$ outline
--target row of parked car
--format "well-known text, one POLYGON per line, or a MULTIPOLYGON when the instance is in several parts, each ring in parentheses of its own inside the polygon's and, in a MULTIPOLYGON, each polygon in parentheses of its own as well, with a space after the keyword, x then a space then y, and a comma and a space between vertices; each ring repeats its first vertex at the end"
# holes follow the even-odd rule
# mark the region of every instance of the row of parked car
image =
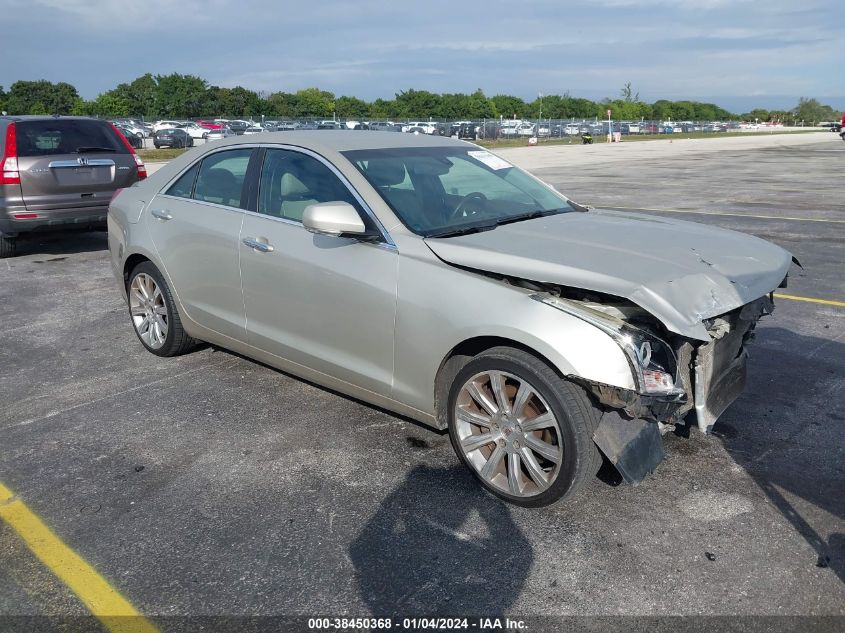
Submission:
POLYGON ((143 147, 143 138, 151 138, 155 147, 191 147, 197 139, 210 141, 235 135, 245 135, 288 130, 329 129, 372 130, 456 137, 461 139, 558 138, 586 135, 605 135, 612 132, 624 135, 702 132, 718 133, 743 128, 741 123, 674 121, 612 121, 570 121, 556 120, 534 121, 518 119, 476 121, 462 120, 452 122, 422 121, 395 122, 388 120, 381 121, 339 120, 269 120, 258 122, 251 120, 205 119, 195 121, 175 120, 160 120, 151 124, 133 119, 112 121, 135 148, 143 147))

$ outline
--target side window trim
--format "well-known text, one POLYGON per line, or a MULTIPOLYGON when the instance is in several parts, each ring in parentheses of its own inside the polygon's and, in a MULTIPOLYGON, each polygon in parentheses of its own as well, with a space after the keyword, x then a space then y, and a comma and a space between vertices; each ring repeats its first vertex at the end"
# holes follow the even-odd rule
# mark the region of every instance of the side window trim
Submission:
MULTIPOLYGON (((396 249, 395 244, 384 226, 363 198, 342 173, 327 159, 314 151, 301 147, 283 144, 275 144, 273 145, 263 145, 259 147, 264 150, 273 149, 282 149, 302 154, 315 159, 329 169, 339 180, 355 199, 381 235, 383 245, 396 249)), ((284 218, 277 218, 264 214, 258 214, 256 205, 255 210, 251 209, 249 211, 267 219, 284 222, 302 227, 302 223, 284 218)), ((260 178, 265 151, 258 169, 258 177, 260 178)), ((256 186, 256 201, 259 193, 256 186)))
POLYGON ((165 195, 186 200, 193 200, 194 190, 201 165, 202 159, 191 164, 187 169, 182 171, 176 178, 172 180, 166 188, 162 190, 162 195, 165 195), (170 193, 170 192, 182 178, 195 168, 195 170, 190 189, 187 196, 182 196, 170 193))
MULTIPOLYGON (((201 167, 201 163, 208 158, 218 153, 238 149, 249 149, 254 151, 249 160, 252 161, 256 153, 255 150, 261 149, 264 146, 254 145, 235 145, 231 146, 226 146, 207 153, 185 167, 164 184, 156 193, 156 195, 170 195, 166 193, 174 183, 197 164, 199 167, 192 186, 190 201, 202 202, 194 199, 193 196, 197 178, 201 167)), ((243 185, 246 187, 246 177, 243 185)), ((247 178, 249 173, 249 166, 247 172, 247 178)), ((179 196, 169 196, 173 198, 179 196)), ((226 205, 217 205, 221 207, 226 205)))
POLYGON ((260 183, 260 178, 266 150, 262 147, 255 147, 252 152, 245 177, 244 188, 242 193, 242 210, 252 212, 257 212, 258 208, 258 199, 260 183), (246 195, 245 205, 243 198, 246 195))

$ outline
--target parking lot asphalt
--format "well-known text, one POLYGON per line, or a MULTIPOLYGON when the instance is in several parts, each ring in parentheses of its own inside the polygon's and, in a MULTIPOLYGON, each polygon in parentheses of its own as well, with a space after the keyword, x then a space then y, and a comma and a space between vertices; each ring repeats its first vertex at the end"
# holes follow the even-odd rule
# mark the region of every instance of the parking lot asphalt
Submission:
MULTIPOLYGON (((534 510, 507 506, 481 491, 454 456, 447 436, 211 346, 177 359, 162 359, 146 353, 134 336, 107 260, 105 232, 22 239, 18 256, 0 263, 0 480, 139 610, 167 631, 167 616, 182 615, 578 615, 599 614, 685 615, 845 615, 845 307, 778 299, 774 315, 761 321, 750 359, 748 391, 724 414, 711 436, 682 428, 664 437, 667 460, 637 488, 621 484, 607 468, 572 502, 534 510)), ((746 231, 778 243, 797 255, 804 268, 793 268, 786 294, 845 302, 845 211, 842 192, 845 143, 816 136, 799 143, 671 153, 650 149, 647 156, 579 161, 578 150, 533 157, 533 171, 582 203, 630 208, 746 231)), ((17 534, 0 521, 0 614, 72 615, 86 612, 77 598, 23 546, 17 534)))

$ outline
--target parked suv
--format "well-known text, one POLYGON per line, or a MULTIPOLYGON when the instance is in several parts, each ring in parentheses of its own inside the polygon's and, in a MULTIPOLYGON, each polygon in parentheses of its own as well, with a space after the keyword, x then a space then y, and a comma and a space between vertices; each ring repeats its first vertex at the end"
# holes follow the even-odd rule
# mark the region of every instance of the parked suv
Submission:
POLYGON ((128 187, 147 175, 145 166, 129 143, 113 125, 105 121, 79 117, 27 116, 0 116, 0 245, 0 258, 14 256, 17 236, 24 233, 69 227, 88 228, 104 226, 110 198, 117 189, 128 187))

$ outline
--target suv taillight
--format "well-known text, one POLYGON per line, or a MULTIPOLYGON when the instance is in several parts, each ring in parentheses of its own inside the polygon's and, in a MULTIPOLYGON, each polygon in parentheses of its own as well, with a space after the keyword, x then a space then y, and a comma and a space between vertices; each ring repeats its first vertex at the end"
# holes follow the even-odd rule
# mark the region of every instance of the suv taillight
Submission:
POLYGON ((1 171, 0 172, 0 185, 9 185, 20 184, 20 175, 18 166, 18 162, 16 140, 16 125, 13 121, 7 128, 3 155, 0 164, 1 171))
POLYGON ((122 141, 126 147, 133 156, 137 167, 138 176, 139 180, 147 178, 147 171, 142 159, 137 154, 132 146, 118 128, 112 124, 112 127, 114 131, 122 141))

